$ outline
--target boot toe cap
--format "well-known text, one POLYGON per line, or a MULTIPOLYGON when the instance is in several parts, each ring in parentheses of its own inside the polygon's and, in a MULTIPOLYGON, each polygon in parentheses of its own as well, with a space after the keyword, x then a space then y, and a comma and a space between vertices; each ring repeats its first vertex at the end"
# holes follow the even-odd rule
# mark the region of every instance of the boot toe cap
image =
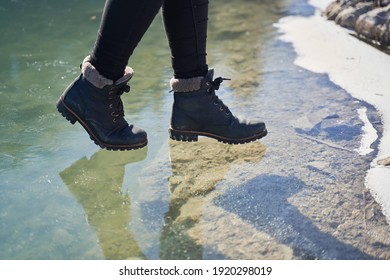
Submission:
POLYGON ((134 145, 147 142, 147 133, 142 129, 133 125, 129 125, 119 133, 117 133, 115 138, 117 142, 124 145, 128 144, 131 145, 135 144, 134 145))
POLYGON ((259 122, 255 123, 250 123, 249 126, 251 130, 252 132, 253 130, 253 134, 258 134, 263 132, 266 131, 266 126, 264 122, 259 122))
POLYGON ((99 144, 101 147, 106 148, 110 150, 124 150, 141 148, 147 145, 147 133, 140 128, 136 127, 132 125, 128 125, 119 130, 116 130, 109 134, 103 136, 99 144))

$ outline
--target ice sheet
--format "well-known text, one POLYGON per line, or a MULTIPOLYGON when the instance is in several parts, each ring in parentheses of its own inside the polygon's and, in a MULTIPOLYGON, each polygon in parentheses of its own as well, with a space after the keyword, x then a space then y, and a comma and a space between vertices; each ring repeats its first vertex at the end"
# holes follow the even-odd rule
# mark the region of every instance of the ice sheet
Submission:
MULTIPOLYGON (((346 29, 336 25, 333 21, 329 21, 321 15, 320 11, 333 1, 310 0, 311 5, 319 8, 316 14, 310 17, 286 17, 280 20, 277 25, 281 33, 281 40, 291 42, 297 54, 295 63, 299 66, 314 72, 328 74, 331 81, 343 88, 353 96, 375 106, 381 115, 384 126, 383 136, 380 140, 377 158, 371 163, 371 169, 367 172, 366 185, 373 194, 378 202, 382 205, 385 214, 390 221, 390 168, 378 165, 376 161, 390 156, 390 81, 389 77, 390 61, 390 56, 382 52, 350 35, 346 29)), ((375 135, 373 129, 364 132, 366 139, 373 139, 375 135)))

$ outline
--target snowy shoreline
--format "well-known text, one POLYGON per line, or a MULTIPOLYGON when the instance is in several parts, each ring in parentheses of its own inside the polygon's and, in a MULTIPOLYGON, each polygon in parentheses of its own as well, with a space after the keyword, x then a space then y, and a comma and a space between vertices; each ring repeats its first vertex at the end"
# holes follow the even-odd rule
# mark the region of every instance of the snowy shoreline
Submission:
MULTIPOLYGON (((383 134, 378 147, 378 153, 367 173, 365 184, 380 204, 389 222, 390 220, 390 175, 390 168, 378 165, 377 161, 390 156, 390 83, 388 77, 388 71, 390 63, 390 56, 349 35, 348 31, 323 17, 321 13, 333 0, 309 0, 310 4, 318 9, 314 16, 308 17, 291 16, 281 19, 277 25, 281 33, 280 39, 292 44, 297 54, 295 64, 312 72, 328 74, 330 80, 344 89, 354 97, 372 105, 380 112, 384 126, 383 134)), ((365 151, 369 153, 370 144, 377 138, 377 134, 364 119, 366 118, 364 110, 358 112, 365 124, 360 152, 365 151)))

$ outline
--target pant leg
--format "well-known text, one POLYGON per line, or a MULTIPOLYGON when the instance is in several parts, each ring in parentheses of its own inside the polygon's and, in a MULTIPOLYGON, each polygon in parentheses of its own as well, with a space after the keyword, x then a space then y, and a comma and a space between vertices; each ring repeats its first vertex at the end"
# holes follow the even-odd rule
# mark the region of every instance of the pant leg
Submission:
POLYGON ((102 75, 110 79, 115 80, 123 76, 124 70, 131 55, 158 12, 164 1, 165 0, 107 0, 104 9, 101 23, 95 45, 91 55, 91 62, 102 75))
POLYGON ((172 66, 174 70, 174 76, 177 78, 189 78, 206 75, 208 68, 206 61, 206 46, 207 32, 208 10, 208 0, 165 0, 162 9, 163 20, 171 51, 171 56, 172 66))

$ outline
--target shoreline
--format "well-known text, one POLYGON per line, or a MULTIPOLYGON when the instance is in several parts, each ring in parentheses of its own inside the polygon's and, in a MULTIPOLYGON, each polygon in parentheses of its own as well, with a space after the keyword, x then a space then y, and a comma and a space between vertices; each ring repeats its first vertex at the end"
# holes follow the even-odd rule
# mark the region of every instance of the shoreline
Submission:
MULTIPOLYGON (((348 31, 323 17, 320 13, 331 1, 312 0, 308 3, 317 9, 316 13, 311 17, 291 16, 283 18, 276 24, 280 32, 280 39, 292 44, 297 55, 295 64, 310 71, 317 73, 327 74, 331 81, 344 89, 355 98, 373 105, 381 115, 383 126, 383 133, 378 145, 377 155, 371 163, 371 168, 367 171, 365 184, 380 205, 385 216, 390 222, 390 192, 387 188, 390 184, 390 168, 379 164, 378 161, 390 157, 390 111, 390 97, 388 93, 390 89, 390 83, 387 83, 387 70, 390 63, 390 56, 350 35, 348 31)), ((376 131, 371 129, 366 131, 362 129, 363 139, 375 139, 376 131)))

